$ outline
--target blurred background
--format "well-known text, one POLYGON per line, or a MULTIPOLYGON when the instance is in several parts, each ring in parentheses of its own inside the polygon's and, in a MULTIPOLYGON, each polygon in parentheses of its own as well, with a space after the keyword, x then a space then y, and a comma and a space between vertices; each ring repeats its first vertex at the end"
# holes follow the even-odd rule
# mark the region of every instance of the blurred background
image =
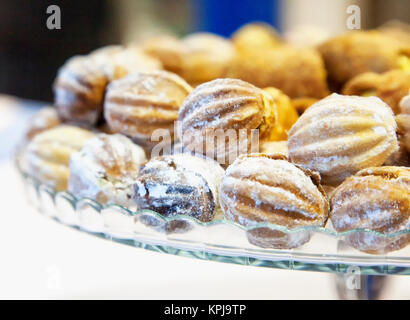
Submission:
POLYGON ((110 44, 125 43, 142 39, 158 34, 167 34, 182 35, 196 31, 208 31, 229 37, 239 26, 252 21, 262 21, 270 23, 289 39, 299 42, 301 36, 298 31, 302 27, 316 37, 316 42, 346 31, 347 6, 357 4, 361 10, 361 29, 373 28, 393 19, 409 23, 410 1, 406 0, 331 0, 240 0, 116 0, 58 1, 0 0, 0 93, 12 95, 28 99, 52 101, 51 86, 58 68, 68 58, 76 54, 85 54, 98 47, 110 44), (49 30, 46 26, 47 15, 46 10, 51 3, 61 7, 61 30, 49 30))

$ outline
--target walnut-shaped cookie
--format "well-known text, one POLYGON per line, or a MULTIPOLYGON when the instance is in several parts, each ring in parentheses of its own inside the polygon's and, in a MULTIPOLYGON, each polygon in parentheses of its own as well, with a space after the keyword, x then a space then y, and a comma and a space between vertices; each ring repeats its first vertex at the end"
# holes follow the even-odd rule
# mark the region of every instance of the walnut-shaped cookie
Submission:
POLYGON ((35 136, 28 145, 24 156, 28 174, 29 174, 41 182, 55 188, 57 191, 66 190, 69 173, 69 159, 72 154, 80 150, 86 141, 94 137, 94 133, 77 127, 65 125, 61 125, 44 131, 35 136))
POLYGON ((118 45, 112 45, 96 49, 87 56, 95 61, 94 62, 98 64, 101 69, 106 75, 109 81, 112 81, 123 77, 129 74, 139 72, 159 70, 162 69, 162 65, 159 60, 146 54, 136 46, 125 47, 118 45))
POLYGON ((165 70, 179 74, 181 74, 183 67, 183 63, 185 55, 185 48, 181 40, 175 37, 171 36, 157 36, 155 37, 149 38, 143 41, 139 44, 143 52, 161 61, 162 64, 165 70))
POLYGON ((154 71, 150 72, 143 72, 132 74, 121 79, 114 81, 108 86, 104 107, 104 113, 105 119, 112 131, 124 134, 130 137, 139 144, 149 149, 155 142, 151 141, 152 134, 158 129, 166 129, 173 137, 174 129, 174 122, 178 117, 178 112, 181 105, 185 98, 192 89, 184 80, 177 75, 166 71, 154 71))
POLYGON ((331 209, 330 218, 335 229, 339 232, 343 232, 360 228, 376 231, 388 237, 381 237, 369 232, 354 232, 347 235, 344 240, 350 245, 357 249, 368 253, 381 254, 400 249, 410 243, 410 234, 406 234, 389 238, 388 235, 404 230, 409 230, 410 226, 410 168, 402 167, 385 167, 372 167, 362 170, 355 175, 348 178, 332 192, 330 201, 331 209))
POLYGON ((213 160, 194 156, 189 154, 176 154, 157 157, 153 158, 143 166, 141 168, 138 177, 135 182, 133 198, 139 209, 149 209, 167 217, 171 217, 177 215, 184 215, 191 216, 203 222, 208 222, 214 219, 219 209, 218 197, 219 195, 219 186, 225 172, 220 165, 213 160))
POLYGON ((104 94, 108 80, 106 75, 97 62, 87 56, 76 56, 71 58, 59 69, 57 77, 53 85, 54 95, 54 103, 58 110, 60 117, 65 120, 83 123, 89 125, 95 125, 102 115, 104 94))
POLYGON ((288 157, 288 150, 287 141, 262 141, 260 144, 260 152, 266 154, 281 154, 287 157, 288 157))
POLYGON ((266 92, 272 97, 276 105, 278 120, 276 125, 271 132, 270 136, 266 138, 270 141, 275 141, 286 140, 288 137, 288 132, 293 125, 297 120, 299 116, 290 99, 288 96, 278 89, 271 87, 262 89, 266 92))
POLYGON ((241 153, 248 153, 259 139, 263 139, 270 136, 271 130, 275 127, 277 119, 276 107, 271 96, 264 91, 248 83, 238 79, 226 79, 214 80, 203 84, 194 89, 184 102, 179 112, 179 120, 178 135, 185 148, 193 152, 203 154, 215 159, 223 165, 230 164, 241 153))
POLYGON ((410 94, 409 94, 402 99, 400 103, 400 111, 399 115, 396 116, 396 120, 398 125, 399 133, 401 137, 402 142, 407 150, 408 153, 410 153, 410 94))
POLYGON ((376 97, 345 96, 333 94, 328 97, 319 101, 306 110, 290 130, 288 139, 289 157, 292 162, 304 168, 320 172, 323 184, 336 185, 349 176, 354 174, 360 170, 372 166, 380 166, 386 161, 388 157, 398 149, 398 143, 396 133, 396 123, 391 109, 383 101, 376 97))
MULTIPOLYGON (((266 222, 286 227, 290 229, 307 226, 315 226, 324 227, 328 218, 329 208, 323 189, 320 184, 319 174, 301 169, 291 163, 282 155, 250 154, 240 156, 232 165, 228 167, 220 188, 220 203, 226 219, 236 222, 246 227, 266 222)), ((287 233, 266 227, 261 227, 248 231, 248 238, 251 243, 263 247, 286 248, 297 247, 310 240, 310 232, 287 233)))
POLYGON ((30 141, 36 135, 46 130, 57 126, 61 124, 62 122, 55 107, 47 106, 34 114, 28 122, 28 126, 25 131, 24 142, 30 141))
POLYGON ((225 77, 228 69, 234 60, 235 52, 233 45, 230 41, 220 36, 208 33, 194 33, 183 38, 182 42, 185 52, 181 76, 189 83, 194 86, 215 79, 225 77))
POLYGON ((362 73, 369 72, 382 73, 396 68, 400 68, 401 57, 405 56, 406 48, 405 44, 381 32, 374 30, 368 31, 357 31, 346 33, 331 39, 321 44, 318 48, 324 59, 328 73, 328 78, 336 90, 338 89, 349 80, 362 73))

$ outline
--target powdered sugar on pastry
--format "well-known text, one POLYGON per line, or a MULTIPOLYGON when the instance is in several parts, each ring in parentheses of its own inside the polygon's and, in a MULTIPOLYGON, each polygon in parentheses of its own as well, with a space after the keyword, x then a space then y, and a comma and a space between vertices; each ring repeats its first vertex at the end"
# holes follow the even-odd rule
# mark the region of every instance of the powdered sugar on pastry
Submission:
POLYGON ((131 187, 137 177, 140 165, 146 161, 146 157, 143 149, 124 136, 120 134, 109 135, 105 134, 100 134, 87 142, 80 152, 73 154, 70 160, 70 174, 68 186, 69 191, 77 197, 81 198, 85 197, 94 199, 102 203, 113 203, 125 206, 132 206, 131 197, 131 187))

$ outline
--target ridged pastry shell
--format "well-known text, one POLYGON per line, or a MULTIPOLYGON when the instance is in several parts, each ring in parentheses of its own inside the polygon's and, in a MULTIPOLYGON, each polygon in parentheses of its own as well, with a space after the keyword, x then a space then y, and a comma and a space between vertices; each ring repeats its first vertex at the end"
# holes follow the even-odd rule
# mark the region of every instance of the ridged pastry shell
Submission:
POLYGON ((124 136, 120 134, 109 135, 101 133, 86 142, 80 151, 72 154, 69 164, 70 172, 68 183, 68 191, 78 198, 90 198, 104 204, 117 204, 129 207, 135 205, 131 199, 131 192, 132 186, 138 175, 140 166, 147 160, 143 149, 124 136))
POLYGON ((166 71, 154 71, 150 72, 142 72, 133 74, 113 82, 108 86, 105 100, 104 113, 107 122, 112 131, 121 133, 130 137, 135 141, 145 147, 152 145, 151 136, 156 129, 166 129, 173 137, 174 126, 174 122, 178 117, 178 112, 181 105, 185 98, 192 89, 184 80, 177 75, 166 71))
POLYGON ((289 157, 292 162, 307 169, 318 171, 321 175, 324 184, 334 185, 340 183, 346 178, 367 167, 382 165, 392 153, 398 150, 398 144, 396 134, 396 123, 391 109, 382 101, 378 98, 374 97, 345 96, 336 94, 319 101, 306 110, 289 132, 288 146, 289 150, 289 157))
MULTIPOLYGON (((340 232, 361 228, 368 229, 387 235, 400 231, 410 229, 410 169, 405 167, 373 167, 362 170, 346 180, 333 191, 330 202, 331 206, 330 218, 335 229, 340 232)), ((345 241, 356 249, 373 254, 383 254, 394 250, 398 250, 410 243, 410 234, 388 238, 384 238, 371 233, 359 232, 354 232, 345 237, 345 241)))
MULTIPOLYGON (((328 204, 323 190, 320 185, 320 178, 318 174, 302 170, 291 163, 282 155, 251 154, 242 155, 231 165, 227 169, 220 188, 220 203, 226 219, 234 221, 248 228, 257 223, 267 222, 289 228, 305 226, 325 226, 328 216, 328 204)), ((292 234, 288 234, 264 227, 254 229, 248 233, 248 239, 254 244, 264 247, 287 248, 297 247, 308 241, 310 237, 308 232, 299 232, 292 234)))

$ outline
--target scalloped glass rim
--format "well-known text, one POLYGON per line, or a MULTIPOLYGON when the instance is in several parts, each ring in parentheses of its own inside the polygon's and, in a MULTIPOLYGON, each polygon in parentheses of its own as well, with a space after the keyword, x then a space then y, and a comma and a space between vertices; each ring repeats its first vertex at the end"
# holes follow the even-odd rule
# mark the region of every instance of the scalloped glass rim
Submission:
MULTIPOLYGON (((76 214, 85 204, 93 209, 101 216, 105 210, 112 208, 122 216, 134 218, 146 214, 153 216, 161 222, 160 226, 167 223, 178 220, 186 221, 194 226, 217 228, 224 225, 232 231, 242 229, 241 236, 256 228, 266 227, 289 234, 301 232, 308 233, 312 236, 316 233, 332 237, 336 241, 331 244, 330 251, 314 245, 306 248, 313 240, 298 248, 292 249, 283 249, 263 248, 243 243, 243 246, 235 241, 233 245, 229 243, 199 240, 189 232, 178 234, 172 232, 165 235, 157 230, 148 236, 139 232, 125 236, 114 233, 110 230, 91 230, 80 223, 70 223, 55 215, 51 217, 60 223, 84 232, 125 244, 158 252, 209 260, 238 264, 295 270, 304 270, 326 272, 346 272, 350 266, 359 266, 362 275, 382 275, 393 274, 410 275, 410 245, 398 251, 391 253, 375 255, 370 255, 344 245, 344 237, 356 232, 363 232, 387 239, 410 233, 409 229, 389 234, 384 234, 368 229, 355 229, 340 233, 327 228, 311 226, 289 229, 283 226, 267 223, 260 223, 246 227, 227 220, 216 220, 209 222, 202 222, 190 216, 180 215, 165 217, 158 213, 150 210, 132 210, 116 204, 105 205, 88 198, 78 198, 66 191, 57 191, 23 171, 20 165, 18 156, 16 156, 16 167, 23 178, 35 193, 35 201, 40 201, 40 206, 44 205, 41 193, 47 193, 52 203, 52 210, 56 210, 58 199, 63 198, 76 214), (405 251, 396 255, 395 252, 405 251), (343 248, 338 249, 341 243, 343 248)), ((151 226, 152 231, 157 226, 151 226)))

